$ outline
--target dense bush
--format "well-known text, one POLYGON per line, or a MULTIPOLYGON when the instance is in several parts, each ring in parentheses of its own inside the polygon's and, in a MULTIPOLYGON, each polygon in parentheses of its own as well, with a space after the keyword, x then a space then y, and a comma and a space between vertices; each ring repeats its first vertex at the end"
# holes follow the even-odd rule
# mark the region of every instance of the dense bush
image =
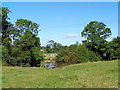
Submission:
POLYGON ((8 64, 12 66, 22 66, 29 67, 36 66, 36 67, 40 66, 41 59, 42 61, 44 57, 41 51, 40 52, 40 47, 38 38, 33 34, 30 32, 26 32, 20 39, 16 41, 15 39, 14 43, 15 44, 11 46, 11 50, 12 50, 10 54, 10 56, 8 64))
MULTIPOLYGON (((117 38, 113 38, 112 43, 115 43, 116 47, 113 47, 115 53, 114 54, 115 59, 120 59, 120 37, 118 36, 117 38)), ((113 45, 112 44, 112 46, 113 46, 113 45)))
POLYGON ((40 32, 39 26, 40 25, 36 23, 26 19, 17 19, 17 20, 14 25, 7 20, 11 19, 8 17, 8 13, 11 11, 6 7, 2 7, 2 14, 0 14, 2 17, 2 27, 1 31, 2 30, 0 34, 0 41, 2 38, 2 42, 1 40, 0 43, 2 47, 2 60, 4 65, 7 64, 11 66, 29 66, 27 67, 32 66, 30 67, 36 66, 36 67, 40 66, 41 59, 42 61, 44 57, 41 51, 40 50, 41 48, 40 43, 40 39, 41 38, 37 37, 39 30, 40 32))
POLYGON ((76 46, 78 45, 72 45, 69 47, 64 49, 59 52, 56 58, 57 62, 66 63, 76 63, 89 62, 90 60, 90 62, 94 61, 98 61, 99 59, 99 57, 94 54, 96 53, 92 53, 94 52, 88 50, 85 46, 81 45, 76 46))

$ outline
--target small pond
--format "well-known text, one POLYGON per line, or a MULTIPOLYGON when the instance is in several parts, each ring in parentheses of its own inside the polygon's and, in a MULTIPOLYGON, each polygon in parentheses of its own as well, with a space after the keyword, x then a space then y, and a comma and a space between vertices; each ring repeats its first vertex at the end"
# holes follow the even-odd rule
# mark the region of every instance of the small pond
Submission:
POLYGON ((70 64, 65 63, 61 63, 53 62, 44 62, 41 66, 41 67, 48 68, 56 68, 63 67, 70 64))

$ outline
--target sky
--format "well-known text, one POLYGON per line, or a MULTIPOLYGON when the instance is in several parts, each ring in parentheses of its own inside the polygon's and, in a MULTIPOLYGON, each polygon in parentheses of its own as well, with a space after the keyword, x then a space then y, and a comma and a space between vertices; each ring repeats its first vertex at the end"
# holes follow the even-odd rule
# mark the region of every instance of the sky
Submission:
POLYGON ((119 0, 0 0, 3 2, 119 2, 119 0))
POLYGON ((97 21, 102 22, 106 24, 106 27, 111 28, 112 34, 107 40, 109 41, 118 36, 118 3, 116 2, 3 2, 2 5, 4 7, 8 7, 11 11, 11 13, 10 14, 9 12, 10 22, 14 24, 16 21, 16 20, 21 18, 23 19, 27 19, 37 23, 40 24, 40 28, 41 30, 38 35, 39 38, 40 36, 40 41, 42 46, 45 46, 49 40, 53 40, 64 45, 68 45, 75 44, 77 40, 80 43, 82 43, 82 40, 85 40, 85 38, 81 37, 81 33, 85 26, 91 21, 97 21))

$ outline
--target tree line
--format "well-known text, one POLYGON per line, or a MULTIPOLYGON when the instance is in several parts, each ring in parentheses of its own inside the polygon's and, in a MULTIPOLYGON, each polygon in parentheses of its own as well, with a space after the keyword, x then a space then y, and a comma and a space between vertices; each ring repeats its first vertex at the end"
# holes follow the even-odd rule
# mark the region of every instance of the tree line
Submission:
POLYGON ((86 26, 82 32, 81 33, 83 37, 87 38, 88 39, 84 41, 84 43, 88 49, 92 51, 96 54, 100 56, 102 60, 108 60, 115 59, 119 58, 119 54, 120 42, 120 37, 115 38, 111 41, 109 42, 106 40, 112 33, 110 28, 106 27, 106 25, 104 23, 96 21, 93 21, 88 24, 86 26))
POLYGON ((36 66, 36 67, 40 66, 40 61, 43 60, 44 56, 43 55, 41 51, 40 53, 40 39, 41 38, 37 37, 39 31, 40 31, 39 27, 40 25, 36 23, 26 19, 17 19, 17 22, 16 20, 15 25, 10 22, 9 21, 10 17, 9 19, 8 15, 11 11, 6 7, 2 7, 2 14, 1 12, 2 18, 2 25, 1 34, 0 36, 2 40, 1 39, 2 51, 2 60, 3 64, 6 64, 12 66, 29 66, 31 67, 36 66))
POLYGON ((40 39, 37 35, 40 30, 40 28, 39 30, 40 25, 32 21, 25 19, 17 19, 14 25, 13 23, 9 22, 10 18, 9 19, 8 15, 11 11, 6 7, 1 7, 2 11, 1 13, 0 11, 0 16, 2 16, 1 20, 0 25, 2 24, 2 26, 0 36, 0 40, 1 38, 0 44, 2 48, 2 60, 3 64, 6 64, 12 66, 21 66, 32 67, 34 66, 39 67, 42 60, 44 60, 44 52, 40 51, 40 49, 44 49, 45 51, 45 53, 57 53, 56 61, 62 63, 79 63, 91 61, 107 60, 111 60, 120 59, 120 37, 117 37, 113 39, 114 40, 108 42, 106 39, 112 34, 111 29, 107 27, 106 26, 103 22, 93 21, 92 21, 85 26, 84 30, 82 30, 81 35, 87 39, 83 41, 82 40, 83 44, 76 43, 76 44, 68 46, 63 46, 63 45, 52 40, 48 41, 46 46, 42 47, 41 48, 40 39))
POLYGON ((104 61, 120 59, 120 38, 119 36, 115 38, 112 39, 112 41, 108 41, 106 40, 112 33, 110 28, 106 27, 106 25, 102 22, 95 21, 91 21, 91 22, 87 24, 84 28, 81 33, 82 37, 84 37, 87 39, 82 41, 83 43, 84 44, 79 44, 77 41, 76 44, 68 46, 62 46, 62 45, 58 43, 58 44, 52 40, 50 40, 48 44, 44 47, 48 54, 49 53, 54 52, 54 53, 58 53, 57 58, 56 56, 56 60, 57 62, 66 63, 79 63, 91 61, 100 61, 100 60, 104 61), (49 45, 49 50, 48 48, 49 45))
MULTIPOLYGON (((47 48, 47 44, 44 48, 45 49, 45 53, 57 53, 56 59, 55 57, 56 62, 63 63, 70 63, 68 64, 77 63, 87 62, 100 61, 108 61, 113 60, 120 59, 120 37, 116 37, 118 38, 113 38, 113 40, 108 42, 109 41, 104 40, 104 42, 98 42, 94 41, 97 43, 99 43, 99 45, 97 45, 93 43, 94 44, 90 46, 89 44, 91 44, 91 42, 87 42, 85 39, 83 42, 83 44, 78 44, 80 43, 73 44, 69 46, 65 46, 61 45, 59 49, 56 52, 55 48, 56 50, 56 47, 53 47, 48 50, 47 48), (48 51, 51 49, 51 52, 48 51)), ((57 48, 59 46, 58 44, 57 48)), ((49 43, 48 44, 49 46, 49 43)), ((53 44, 54 46, 54 43, 53 44)))

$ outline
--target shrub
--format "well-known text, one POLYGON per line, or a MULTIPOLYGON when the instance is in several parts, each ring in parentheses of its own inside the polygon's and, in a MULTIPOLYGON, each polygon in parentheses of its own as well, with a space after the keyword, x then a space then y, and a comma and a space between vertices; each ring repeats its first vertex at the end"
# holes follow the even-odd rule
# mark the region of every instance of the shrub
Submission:
POLYGON ((84 45, 78 45, 80 46, 74 45, 72 45, 66 49, 60 51, 57 56, 56 58, 57 62, 66 63, 76 63, 89 62, 90 60, 90 62, 94 61, 98 61, 99 59, 99 57, 94 54, 96 53, 92 53, 94 52, 88 50, 84 45))
POLYGON ((117 53, 116 58, 119 59, 120 59, 120 47, 118 48, 117 48, 116 52, 117 50, 117 53))

